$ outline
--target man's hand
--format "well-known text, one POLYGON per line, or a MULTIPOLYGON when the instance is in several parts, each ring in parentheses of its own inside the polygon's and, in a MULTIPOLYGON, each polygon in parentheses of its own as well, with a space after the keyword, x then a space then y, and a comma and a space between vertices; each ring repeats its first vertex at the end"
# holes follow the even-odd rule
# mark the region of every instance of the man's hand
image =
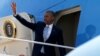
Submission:
POLYGON ((16 15, 16 3, 14 2, 12 2, 11 6, 13 14, 14 15, 16 15))

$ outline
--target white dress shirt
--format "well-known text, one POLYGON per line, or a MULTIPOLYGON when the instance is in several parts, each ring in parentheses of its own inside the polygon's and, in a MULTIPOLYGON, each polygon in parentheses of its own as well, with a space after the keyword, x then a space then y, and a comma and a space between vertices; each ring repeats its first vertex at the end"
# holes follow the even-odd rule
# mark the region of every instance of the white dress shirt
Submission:
MULTIPOLYGON (((45 29, 44 27, 43 36, 44 42, 48 39, 49 39, 53 26, 53 24, 49 24, 51 25, 46 25, 45 29)), ((44 47, 41 48, 41 53, 44 53, 44 47)))

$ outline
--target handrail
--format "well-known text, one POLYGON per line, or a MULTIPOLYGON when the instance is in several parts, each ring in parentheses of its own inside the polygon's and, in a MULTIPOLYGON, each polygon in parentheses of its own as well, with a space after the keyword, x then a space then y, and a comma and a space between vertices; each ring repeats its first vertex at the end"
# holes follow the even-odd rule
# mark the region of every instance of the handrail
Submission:
POLYGON ((21 39, 15 38, 10 38, 2 36, 0 36, 1 39, 5 39, 12 40, 20 41, 32 43, 38 44, 51 46, 63 48, 68 49, 76 49, 74 47, 66 46, 54 44, 41 42, 28 40, 21 39))

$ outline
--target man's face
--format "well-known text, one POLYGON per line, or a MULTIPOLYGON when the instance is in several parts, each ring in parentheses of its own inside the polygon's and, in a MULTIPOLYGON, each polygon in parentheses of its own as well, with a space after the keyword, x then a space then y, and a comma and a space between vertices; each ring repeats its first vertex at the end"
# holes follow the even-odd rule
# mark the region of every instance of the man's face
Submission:
POLYGON ((44 22, 49 25, 49 24, 53 23, 54 19, 54 15, 53 17, 52 13, 45 13, 44 18, 44 22))

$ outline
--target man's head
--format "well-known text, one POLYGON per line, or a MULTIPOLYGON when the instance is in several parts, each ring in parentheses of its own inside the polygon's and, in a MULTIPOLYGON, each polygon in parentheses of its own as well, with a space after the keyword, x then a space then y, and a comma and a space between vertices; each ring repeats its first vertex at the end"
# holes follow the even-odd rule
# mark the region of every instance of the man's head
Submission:
POLYGON ((46 11, 45 15, 44 16, 44 22, 49 25, 53 23, 55 17, 55 13, 52 11, 46 11))

